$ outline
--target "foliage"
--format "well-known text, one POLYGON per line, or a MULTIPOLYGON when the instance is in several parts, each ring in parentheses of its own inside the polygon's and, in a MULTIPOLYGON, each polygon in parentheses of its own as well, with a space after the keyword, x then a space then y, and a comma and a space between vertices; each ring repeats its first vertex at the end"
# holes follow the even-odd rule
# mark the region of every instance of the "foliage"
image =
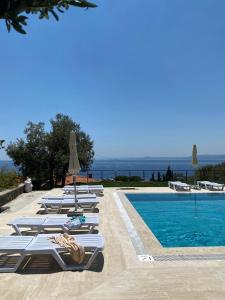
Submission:
POLYGON ((19 179, 15 171, 10 171, 2 169, 0 171, 0 191, 7 189, 9 189, 17 186, 19 182, 19 179))
POLYGON ((214 165, 210 165, 204 166, 196 170, 196 180, 204 180, 215 181, 220 183, 225 183, 225 162, 220 164, 214 165))
POLYGON ((93 8, 97 6, 96 4, 89 2, 85 0, 0 0, 0 19, 5 19, 7 30, 10 31, 12 26, 16 31, 23 34, 27 34, 23 27, 27 25, 27 21, 28 17, 25 15, 33 14, 37 14, 40 19, 48 19, 51 14, 57 21, 59 20, 58 13, 64 13, 64 11, 68 10, 71 6, 83 8, 93 8))
POLYGON ((22 173, 24 177, 32 177, 35 182, 37 186, 49 179, 49 163, 48 165, 49 157, 49 153, 46 147, 47 138, 46 133, 44 129, 44 123, 40 122, 36 124, 29 121, 24 131, 27 140, 19 139, 14 143, 11 143, 6 149, 8 155, 12 158, 15 165, 19 166, 22 173))
POLYGON ((36 124, 29 122, 24 132, 26 136, 26 139, 18 139, 16 142, 9 144, 6 150, 8 155, 13 159, 14 164, 18 166, 24 177, 28 176, 31 177, 34 182, 36 188, 40 188, 43 183, 49 182, 50 187, 52 187, 55 179, 62 182, 64 185, 67 169, 68 171, 69 153, 69 136, 71 130, 75 130, 77 138, 78 157, 82 168, 87 169, 92 163, 94 154, 93 147, 93 142, 87 134, 80 130, 80 125, 76 123, 68 116, 60 114, 57 114, 55 119, 50 120, 51 126, 50 132, 46 132, 44 128, 44 123, 40 122, 36 124))
POLYGON ((128 182, 138 182, 142 181, 141 177, 139 176, 116 176, 115 179, 115 181, 128 182))
POLYGON ((4 148, 4 144, 5 140, 1 140, 0 138, 0 149, 3 149, 4 148))

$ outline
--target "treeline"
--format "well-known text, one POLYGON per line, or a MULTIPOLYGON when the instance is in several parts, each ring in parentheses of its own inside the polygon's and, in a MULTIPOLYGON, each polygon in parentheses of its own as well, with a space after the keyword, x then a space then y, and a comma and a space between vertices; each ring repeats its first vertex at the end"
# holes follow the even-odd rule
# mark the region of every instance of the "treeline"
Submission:
MULTIPOLYGON (((149 181, 154 182, 168 181, 173 180, 173 179, 175 175, 171 169, 171 168, 169 165, 165 174, 161 174, 158 170, 158 172, 152 172, 151 176, 149 179, 149 181)), ((123 182, 139 182, 143 181, 143 178, 140 176, 129 176, 119 175, 121 176, 116 176, 114 180, 116 181, 123 182)))
MULTIPOLYGON (((225 183, 225 162, 215 165, 205 165, 207 166, 200 167, 196 170, 193 169, 193 175, 191 176, 187 174, 181 173, 176 173, 172 170, 170 166, 168 166, 167 170, 164 174, 160 171, 156 172, 152 172, 151 177, 146 181, 155 182, 164 182, 174 180, 178 180, 190 183, 193 183, 199 180, 203 180, 214 181, 220 183, 225 183)), ((140 176, 116 176, 114 181, 127 182, 140 182, 144 179, 140 176)))

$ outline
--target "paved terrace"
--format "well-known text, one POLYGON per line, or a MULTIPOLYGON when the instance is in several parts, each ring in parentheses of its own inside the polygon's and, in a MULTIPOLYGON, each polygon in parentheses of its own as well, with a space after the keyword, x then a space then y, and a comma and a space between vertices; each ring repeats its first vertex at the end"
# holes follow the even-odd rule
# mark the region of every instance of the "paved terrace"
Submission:
MULTIPOLYGON (((104 263, 101 257, 90 271, 76 272, 61 272, 54 260, 44 257, 33 257, 19 273, 12 274, 8 273, 0 274, 0 299, 72 299, 85 300, 90 299, 94 300, 141 299, 165 299, 182 300, 213 299, 217 300, 225 299, 225 260, 155 261, 140 262, 136 254, 143 246, 149 255, 208 253, 225 253, 225 247, 210 248, 178 249, 163 249, 139 216, 123 195, 119 194, 121 202, 116 202, 114 198, 114 192, 122 192, 118 190, 107 188, 99 206, 100 222, 99 230, 105 237, 104 263), (128 233, 133 227, 127 228, 121 216, 126 207, 125 213, 129 215, 135 230, 132 239, 128 233), (122 210, 118 204, 122 202, 122 210), (133 244, 136 239, 137 245, 133 244)), ((45 192, 34 192, 29 194, 23 194, 10 203, 10 209, 0 215, 0 234, 9 234, 13 232, 10 227, 6 226, 6 223, 17 216, 26 216, 35 215, 40 209, 36 202, 45 192)), ((172 192, 167 188, 140 188, 135 192, 172 192)), ((62 193, 58 188, 50 192, 55 195, 62 193)))

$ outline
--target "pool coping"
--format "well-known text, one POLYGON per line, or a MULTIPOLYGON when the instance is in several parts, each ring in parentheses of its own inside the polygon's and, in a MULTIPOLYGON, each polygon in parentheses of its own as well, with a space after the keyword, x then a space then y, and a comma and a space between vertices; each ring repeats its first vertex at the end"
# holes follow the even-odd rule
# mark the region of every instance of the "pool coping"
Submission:
POLYGON ((128 233, 137 255, 137 258, 141 261, 177 261, 200 260, 225 260, 225 246, 205 247, 183 247, 169 248, 163 247, 147 225, 125 195, 131 193, 159 194, 161 192, 154 192, 154 193, 143 191, 137 190, 135 191, 119 191, 113 193, 113 197, 118 209, 122 219, 127 229, 128 233))

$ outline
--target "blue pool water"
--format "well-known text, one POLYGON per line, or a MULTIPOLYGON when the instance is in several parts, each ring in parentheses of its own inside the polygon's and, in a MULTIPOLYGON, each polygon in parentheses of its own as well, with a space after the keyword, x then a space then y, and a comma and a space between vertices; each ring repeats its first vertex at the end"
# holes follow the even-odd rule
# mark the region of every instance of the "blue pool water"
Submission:
POLYGON ((186 247, 209 246, 225 246, 225 194, 214 193, 196 194, 180 194, 126 194, 126 196, 159 241, 163 247, 186 247))

